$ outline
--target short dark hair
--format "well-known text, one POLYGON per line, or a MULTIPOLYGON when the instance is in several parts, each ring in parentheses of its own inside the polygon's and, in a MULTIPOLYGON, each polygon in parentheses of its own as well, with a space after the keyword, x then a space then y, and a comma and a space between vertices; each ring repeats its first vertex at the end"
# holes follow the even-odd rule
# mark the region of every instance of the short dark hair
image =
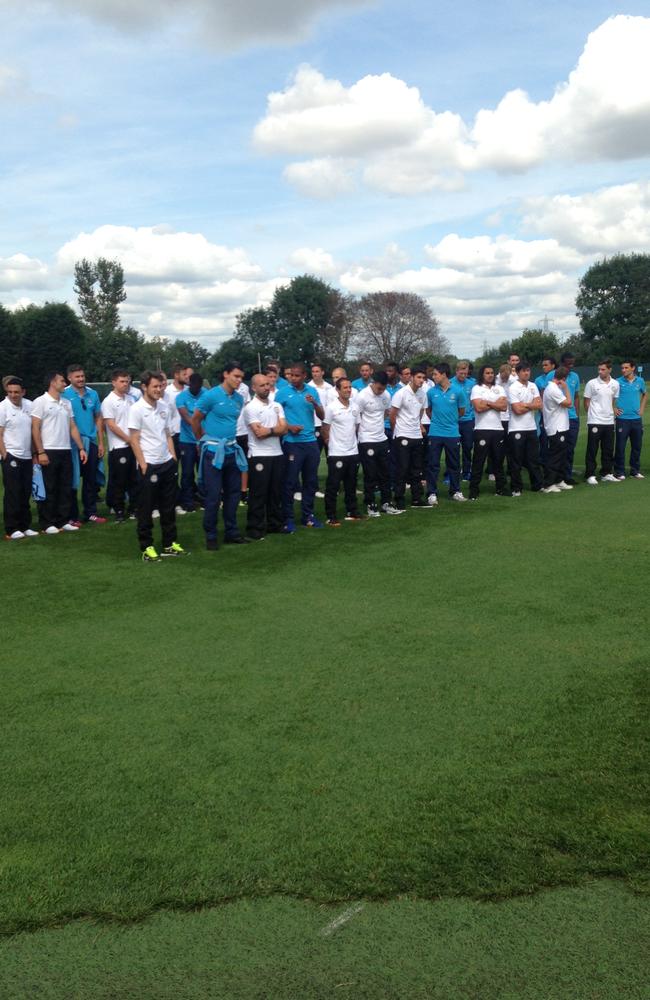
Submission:
POLYGON ((147 387, 151 381, 162 381, 164 376, 162 372, 150 370, 146 370, 142 372, 140 379, 140 385, 147 387))
POLYGON ((44 377, 44 384, 46 389, 48 388, 57 376, 65 377, 62 371, 58 370, 50 370, 44 377))
POLYGON ((274 373, 278 377, 278 370, 276 366, 269 364, 264 369, 263 374, 268 375, 274 373))
POLYGON ((191 393, 196 396, 203 385, 203 377, 199 372, 194 372, 189 379, 189 388, 191 393))
POLYGON ((111 375, 111 380, 113 381, 121 377, 130 377, 130 373, 125 369, 114 369, 111 375))
POLYGON ((560 363, 564 365, 566 361, 571 360, 575 360, 575 355, 571 352, 564 352, 560 357, 560 363))
POLYGON ((433 366, 435 371, 439 371, 439 374, 443 375, 449 378, 451 370, 449 365, 446 361, 442 361, 437 363, 433 366))
POLYGON ((172 368, 172 375, 174 376, 191 366, 184 363, 175 363, 172 368))
POLYGON ((557 363, 556 359, 552 356, 550 355, 547 355, 543 356, 542 361, 547 361, 552 364, 554 368, 556 367, 557 363))
POLYGON ((293 362, 287 367, 294 370, 302 371, 305 375, 307 372, 306 365, 302 362, 293 362))
POLYGON ((636 364, 633 360, 624 357, 621 361, 620 363, 623 364, 629 364, 635 371, 636 369, 636 364))
POLYGON ((485 364, 480 367, 478 372, 477 379, 477 385, 484 385, 484 379, 485 371, 489 369, 494 372, 494 364, 485 364))
POLYGON ((8 385, 17 385, 23 388, 23 381, 19 377, 15 376, 9 376, 4 382, 5 390, 8 385))
POLYGON ((67 370, 67 375, 71 374, 78 371, 84 371, 84 367, 80 364, 77 363, 68 365, 67 370))
POLYGON ((380 384, 385 387, 388 383, 388 377, 385 371, 378 371, 373 373, 371 381, 380 384))
POLYGON ((610 369, 612 368, 612 363, 610 359, 608 358, 604 358, 606 359, 603 359, 598 362, 598 366, 604 365, 610 369))
POLYGON ((399 371, 400 369, 399 365, 394 361, 387 361, 385 364, 384 369, 393 368, 399 371))
POLYGON ((335 381, 335 388, 339 391, 343 383, 347 382, 351 384, 351 380, 347 377, 341 377, 335 381))
POLYGON ((359 364, 359 369, 363 366, 367 366, 372 368, 374 367, 371 361, 367 360, 362 360, 359 364))
POLYGON ((421 374, 426 375, 426 372, 423 366, 419 365, 415 365, 411 370, 411 377, 417 374, 421 374))
POLYGON ((561 380, 566 378, 568 374, 568 370, 564 365, 559 365, 555 371, 555 379, 561 380))
POLYGON ((531 364, 526 360, 521 360, 515 365, 515 369, 517 373, 521 372, 523 370, 531 370, 531 364))
POLYGON ((244 367, 240 362, 236 361, 229 361, 224 365, 223 370, 223 374, 229 373, 235 370, 239 370, 244 372, 244 367))

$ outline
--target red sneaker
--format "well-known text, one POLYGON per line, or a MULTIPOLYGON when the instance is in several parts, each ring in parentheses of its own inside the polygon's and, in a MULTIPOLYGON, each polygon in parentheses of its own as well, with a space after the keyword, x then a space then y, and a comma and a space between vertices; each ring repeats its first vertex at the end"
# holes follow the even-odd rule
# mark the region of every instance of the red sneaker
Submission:
POLYGON ((96 524, 102 524, 107 523, 107 519, 98 515, 94 514, 88 517, 88 522, 96 524))

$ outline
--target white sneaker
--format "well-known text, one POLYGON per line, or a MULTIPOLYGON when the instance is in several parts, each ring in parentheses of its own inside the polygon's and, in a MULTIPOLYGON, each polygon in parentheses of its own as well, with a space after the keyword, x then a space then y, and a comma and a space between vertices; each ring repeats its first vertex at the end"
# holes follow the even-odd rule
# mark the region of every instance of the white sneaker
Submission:
POLYGON ((64 524, 61 530, 67 532, 75 532, 79 530, 77 526, 70 523, 65 523, 67 524, 64 524))
POLYGON ((586 481, 589 485, 593 486, 597 486, 598 484, 597 478, 594 476, 589 476, 586 481))
POLYGON ((438 499, 436 494, 432 493, 427 496, 427 504, 431 507, 438 505, 438 499))
POLYGON ((466 499, 462 493, 462 492, 458 491, 453 494, 451 498, 453 501, 462 502, 466 502, 466 499))
POLYGON ((405 511, 396 507, 389 503, 382 504, 382 512, 388 515, 400 515, 406 512, 405 511))
POLYGON ((24 533, 25 537, 37 537, 39 533, 36 531, 32 529, 28 528, 24 533))
POLYGON ((183 506, 177 505, 175 509, 175 512, 177 516, 182 516, 187 514, 188 512, 182 507, 183 506))
POLYGON ((9 537, 10 540, 16 540, 21 539, 25 537, 25 533, 19 530, 15 530, 9 537))
POLYGON ((616 476, 615 476, 611 473, 604 476, 601 476, 601 482, 617 482, 619 481, 616 476))
POLYGON ((640 472, 636 472, 638 473, 632 473, 632 478, 639 479, 643 479, 646 477, 640 472))
POLYGON ((160 514, 159 510, 155 509, 152 512, 152 518, 155 519, 160 518, 160 514))
POLYGON ((301 501, 302 499, 302 493, 300 492, 295 492, 293 497, 294 501, 301 501))
POLYGON ((45 529, 45 534, 51 535, 59 533, 60 529, 53 525, 50 525, 49 527, 45 529))
POLYGON ((380 513, 375 506, 369 505, 367 508, 367 514, 368 518, 377 518, 381 516, 380 513))
POLYGON ((540 491, 548 494, 551 493, 558 493, 562 492, 558 485, 553 484, 548 487, 544 488, 540 491))
POLYGON ((489 474, 488 477, 488 481, 493 482, 495 482, 495 475, 493 474, 489 474))
POLYGON ((511 494, 512 498, 521 497, 522 493, 518 491, 513 491, 511 494))
POLYGON ((325 495, 323 491, 317 490, 315 493, 315 497, 319 499, 324 499, 325 495))
POLYGON ((623 481, 627 478, 626 477, 624 474, 616 475, 615 473, 615 479, 618 481, 623 481))
POLYGON ((569 491, 573 489, 573 486, 572 486, 564 481, 561 481, 558 485, 559 489, 562 491, 569 491))

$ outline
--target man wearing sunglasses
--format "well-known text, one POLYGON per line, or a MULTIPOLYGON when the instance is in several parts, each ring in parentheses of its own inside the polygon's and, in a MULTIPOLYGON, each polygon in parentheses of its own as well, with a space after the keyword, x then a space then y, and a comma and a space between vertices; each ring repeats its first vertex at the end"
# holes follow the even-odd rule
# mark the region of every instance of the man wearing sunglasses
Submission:
MULTIPOLYGON (((82 489, 83 521, 102 525, 107 519, 97 514, 97 478, 98 466, 104 455, 103 432, 103 420, 101 414, 101 403, 97 392, 86 385, 85 373, 82 366, 77 364, 68 366, 67 373, 68 385, 62 394, 71 404, 75 423, 79 431, 87 456, 87 462, 80 467, 80 478, 82 489)), ((73 524, 80 525, 77 489, 73 488, 72 495, 70 519, 73 524)))

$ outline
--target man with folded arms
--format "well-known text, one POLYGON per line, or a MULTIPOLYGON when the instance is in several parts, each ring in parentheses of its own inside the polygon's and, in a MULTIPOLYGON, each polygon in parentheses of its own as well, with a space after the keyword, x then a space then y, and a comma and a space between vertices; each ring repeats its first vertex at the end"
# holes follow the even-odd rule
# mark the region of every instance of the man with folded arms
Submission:
POLYGON ((424 370, 419 366, 412 369, 404 368, 400 371, 403 380, 408 372, 408 382, 393 396, 390 414, 396 465, 395 506, 402 511, 405 507, 406 483, 410 482, 412 507, 429 509, 426 501, 422 499, 422 417, 427 401, 423 386, 426 376, 424 370))
POLYGON ((387 389, 388 377, 384 371, 374 372, 369 386, 361 390, 354 400, 359 414, 358 436, 360 457, 363 468, 364 480, 364 499, 369 517, 379 517, 380 513, 376 504, 376 491, 380 493, 380 510, 386 514, 402 514, 391 503, 390 464, 390 448, 386 430, 385 421, 389 414, 391 405, 391 395, 387 389))
POLYGON ((124 522, 126 515, 126 497, 128 493, 128 515, 134 518, 137 505, 138 475, 136 459, 131 446, 131 439, 128 421, 130 409, 135 402, 129 393, 129 373, 122 369, 116 369, 112 374, 112 390, 104 399, 101 406, 102 416, 107 433, 109 452, 109 475, 107 492, 111 498, 111 504, 115 512, 116 523, 124 522))
POLYGON ((544 481, 543 492, 548 494, 571 490, 573 487, 564 480, 566 470, 569 441, 569 411, 572 405, 572 396, 566 381, 567 369, 560 365, 554 371, 551 379, 547 381, 543 394, 543 418, 547 441, 547 458, 544 470, 544 481))
POLYGON ((271 381, 266 375, 257 374, 252 377, 251 385, 254 395, 243 411, 248 439, 249 487, 246 536, 253 540, 262 540, 266 533, 280 533, 283 526, 283 495, 286 467, 280 439, 288 429, 281 404, 270 401, 271 381))
POLYGON ((535 414, 541 410, 542 403, 540 393, 535 383, 530 381, 531 368, 528 362, 518 361, 515 366, 517 378, 507 389, 510 406, 510 415, 508 439, 508 449, 510 457, 510 469, 512 496, 519 497, 523 489, 522 468, 526 468, 529 476, 531 491, 538 492, 543 486, 542 472, 539 460, 539 448, 535 414))
POLYGON ((325 490, 325 505, 328 527, 340 527, 336 512, 338 490, 343 482, 346 514, 345 521, 356 521, 362 519, 357 509, 356 488, 357 471, 359 460, 357 433, 359 414, 355 403, 351 402, 352 384, 348 378, 339 378, 336 383, 337 399, 331 400, 325 408, 322 426, 322 431, 328 450, 328 472, 325 490))
POLYGON ((39 533, 31 529, 31 513, 30 504, 32 481, 32 439, 31 402, 25 399, 22 381, 17 376, 10 376, 5 383, 6 398, 0 403, 0 457, 2 468, 4 489, 3 506, 6 539, 13 540, 35 536, 39 533))
POLYGON ((62 396, 65 386, 65 378, 61 372, 50 372, 44 380, 48 390, 33 402, 31 414, 32 420, 32 436, 38 462, 42 470, 46 499, 39 503, 39 519, 42 530, 50 535, 64 531, 69 532, 78 530, 77 526, 70 523, 72 492, 72 467, 71 440, 78 447, 81 464, 85 465, 87 457, 80 434, 75 422, 71 403, 62 396))
POLYGON ((495 372, 493 366, 485 365, 479 369, 476 385, 471 390, 470 401, 475 413, 475 422, 469 499, 475 501, 479 495, 481 479, 485 462, 489 460, 494 471, 496 495, 504 495, 505 481, 503 466, 505 447, 503 426, 501 416, 507 409, 507 399, 504 389, 495 383, 495 372))
POLYGON ((599 485, 595 474, 599 446, 601 454, 601 482, 619 482, 613 474, 615 428, 615 415, 620 389, 619 383, 611 377, 611 361, 607 359, 598 364, 598 376, 588 381, 583 394, 584 406, 587 413, 587 444, 585 466, 586 483, 593 486, 599 485))

